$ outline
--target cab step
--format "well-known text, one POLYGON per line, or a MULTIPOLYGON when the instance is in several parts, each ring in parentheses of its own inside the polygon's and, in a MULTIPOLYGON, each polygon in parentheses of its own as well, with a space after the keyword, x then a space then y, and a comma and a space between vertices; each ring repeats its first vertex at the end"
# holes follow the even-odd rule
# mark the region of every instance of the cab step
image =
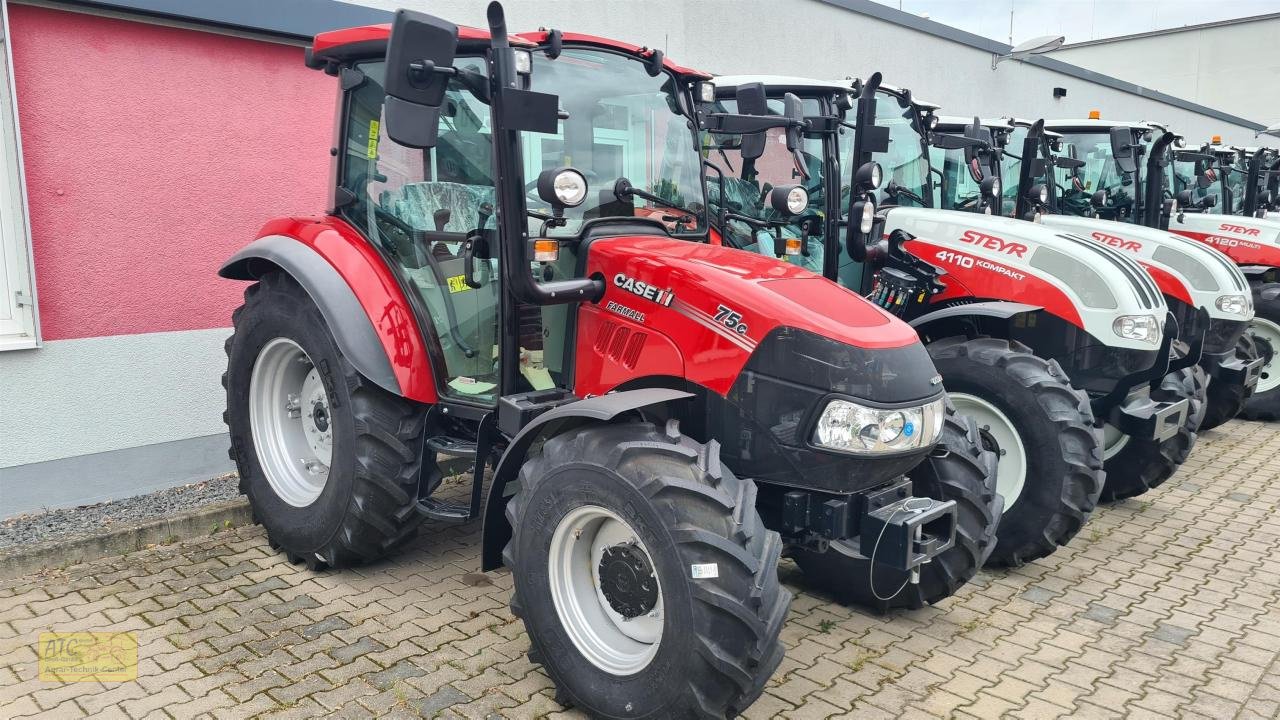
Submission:
POLYGON ((466 439, 447 436, 435 436, 427 439, 426 443, 427 449, 441 455, 447 455, 460 458, 473 459, 477 456, 477 445, 474 439, 466 439))
POLYGON ((438 500, 434 498, 427 498, 419 501, 417 509, 419 513, 430 519, 442 522, 455 523, 466 522, 473 519, 476 515, 472 514, 471 509, 467 504, 456 502, 438 500))

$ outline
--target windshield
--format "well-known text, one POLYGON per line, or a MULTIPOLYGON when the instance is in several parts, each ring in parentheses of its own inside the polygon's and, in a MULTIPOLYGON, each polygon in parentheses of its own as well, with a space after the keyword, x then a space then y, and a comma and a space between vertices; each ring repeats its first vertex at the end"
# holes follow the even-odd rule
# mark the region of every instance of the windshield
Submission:
MULTIPOLYGON (((825 216, 825 198, 822 169, 823 141, 820 136, 805 136, 801 152, 808 178, 801 177, 792 154, 787 148, 784 128, 767 130, 764 155, 750 162, 744 162, 741 153, 742 135, 704 133, 704 151, 709 161, 724 173, 725 209, 730 215, 721 231, 728 245, 776 258, 777 231, 783 239, 802 237, 801 222, 808 218, 825 216), (797 184, 804 186, 808 192, 809 202, 806 210, 782 225, 782 217, 769 202, 767 190, 773 187, 797 184), (733 218, 734 214, 748 219, 733 218)), ((818 222, 801 255, 783 256, 787 261, 817 272, 822 272, 824 226, 818 222)), ((708 174, 708 201, 717 212, 721 204, 719 178, 713 172, 708 174)), ((802 100, 804 116, 821 115, 821 104, 815 97, 802 100)), ((738 114, 737 100, 728 99, 717 102, 715 112, 738 114)), ((768 115, 781 116, 784 112, 783 100, 772 99, 767 102, 768 115)))
MULTIPOLYGON (((878 200, 882 203, 890 198, 891 186, 897 186, 921 198, 927 198, 930 194, 929 160, 916 113, 913 107, 902 98, 888 93, 881 93, 876 104, 876 125, 889 128, 889 148, 885 153, 875 153, 874 159, 881 164, 885 177, 878 200)), ((891 201, 903 206, 923 206, 924 203, 898 192, 891 201)))
MULTIPOLYGON (((1166 173, 1168 184, 1176 197, 1183 191, 1191 191, 1192 202, 1199 203, 1209 196, 1215 196, 1215 206, 1220 204, 1217 180, 1220 169, 1205 168, 1205 161, 1176 160, 1167 166, 1166 173)), ((1212 212, 1221 212, 1215 208, 1212 212)))
MULTIPOLYGON (((1006 136, 1001 162, 1002 215, 1013 217, 1016 212, 1017 199, 1021 190, 1020 186, 1024 147, 1028 132, 1028 128, 1016 125, 1006 136)), ((1047 183, 1047 179, 1043 173, 1031 179, 1031 186, 1047 183)), ((1041 146, 1043 150, 1044 142, 1042 138, 1041 146)), ((1052 159, 1047 157, 1043 160, 1048 161, 1052 159)), ((1034 157, 1025 159, 1034 161, 1034 157)))
POLYGON ((1139 190, 1135 187, 1133 174, 1123 174, 1117 169, 1112 152, 1109 133, 1104 132, 1064 132, 1062 141, 1063 155, 1083 161, 1084 166, 1076 170, 1060 168, 1055 171, 1060 207, 1064 213, 1086 215, 1090 207, 1090 197, 1101 189, 1108 192, 1107 205, 1115 215, 1131 214, 1139 190))
POLYGON ((615 53, 568 47, 554 60, 535 52, 531 90, 559 95, 560 110, 568 117, 560 120, 556 134, 522 132, 523 165, 529 210, 548 214, 552 208, 537 196, 537 177, 543 170, 570 165, 584 172, 588 182, 588 198, 579 206, 565 209, 566 225, 548 231, 548 235, 578 235, 585 220, 603 217, 641 217, 659 220, 676 233, 703 232, 706 220, 701 179, 701 162, 688 118, 681 114, 673 76, 663 72, 652 78, 642 63, 615 53), (637 197, 618 199, 611 190, 619 178, 626 178, 634 186, 688 211, 684 212, 637 197))
MULTIPOLYGON (((873 153, 872 159, 881 165, 885 177, 876 195, 877 206, 886 203, 918 207, 924 206, 932 194, 929 172, 929 160, 914 107, 898 96, 881 90, 877 95, 875 125, 889 129, 888 151, 873 153), (926 202, 914 199, 904 192, 894 192, 897 187, 916 196, 926 202)), ((847 143, 842 140, 841 157, 842 166, 849 175, 858 169, 852 158, 853 142, 852 137, 847 143)))

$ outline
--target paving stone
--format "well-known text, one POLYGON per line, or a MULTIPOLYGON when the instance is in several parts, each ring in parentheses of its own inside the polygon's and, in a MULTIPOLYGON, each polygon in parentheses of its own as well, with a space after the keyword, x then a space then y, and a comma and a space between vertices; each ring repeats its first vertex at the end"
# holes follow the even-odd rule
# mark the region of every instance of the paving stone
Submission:
MULTIPOLYGON (((1280 717, 1280 565, 1270 550, 1280 539, 1280 466, 1280 427, 1239 421, 1205 435, 1180 473, 1141 498, 1098 508, 1080 536, 1051 556, 1015 569, 984 572, 950 599, 928 608, 879 616, 833 604, 828 596, 809 591, 793 562, 784 562, 779 576, 798 594, 782 636, 789 652, 765 692, 743 717, 979 718, 1230 717, 1246 720, 1280 717)), ((312 573, 269 551, 260 527, 240 528, 187 543, 90 563, 53 576, 0 582, 0 718, 26 715, 118 717, 299 717, 584 718, 555 704, 552 683, 541 667, 527 661, 528 636, 507 608, 513 583, 509 573, 478 575, 479 525, 429 526, 398 556, 365 568, 312 573), (74 630, 136 629, 140 637, 139 679, 136 683, 52 685, 36 681, 35 633, 74 630)))

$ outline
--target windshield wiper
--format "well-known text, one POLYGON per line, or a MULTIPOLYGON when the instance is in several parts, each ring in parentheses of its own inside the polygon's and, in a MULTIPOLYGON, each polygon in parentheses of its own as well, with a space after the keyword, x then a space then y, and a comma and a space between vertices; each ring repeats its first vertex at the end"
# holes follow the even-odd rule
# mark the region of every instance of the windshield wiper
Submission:
POLYGON ((696 214, 688 208, 678 203, 667 200, 655 194, 636 188, 626 177, 617 179, 613 189, 614 195, 620 200, 629 200, 634 196, 674 210, 686 213, 684 224, 696 222, 696 214))

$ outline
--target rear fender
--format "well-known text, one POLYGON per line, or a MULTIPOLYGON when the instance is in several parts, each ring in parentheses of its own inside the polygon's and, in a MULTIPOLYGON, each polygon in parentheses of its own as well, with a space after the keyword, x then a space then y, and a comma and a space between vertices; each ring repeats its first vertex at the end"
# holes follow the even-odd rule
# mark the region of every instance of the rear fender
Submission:
POLYGON ((219 275, 227 279, 254 280, 271 270, 283 270, 300 283, 318 307, 343 354, 361 374, 389 392, 424 403, 435 403, 438 398, 425 341, 410 305, 390 269, 379 254, 353 228, 334 218, 316 219, 288 219, 273 221, 263 228, 260 238, 239 251, 220 268, 219 275))
POLYGON ((980 335, 1010 339, 1013 335, 1014 322, 1027 322, 1028 317, 1044 312, 1044 307, 1029 304, 1001 301, 971 303, 934 310, 910 320, 910 324, 922 338, 939 338, 957 335, 973 336, 980 335))
POLYGON ((497 465, 485 505, 482 536, 482 571, 497 569, 503 565, 502 552, 512 536, 512 529, 506 518, 505 511, 508 500, 516 491, 515 483, 510 482, 517 478, 529 450, 535 441, 553 436, 579 426, 594 423, 608 423, 628 412, 670 404, 676 401, 694 397, 692 393, 666 388, 645 388, 611 393, 559 406, 539 416, 527 425, 513 438, 497 465))

